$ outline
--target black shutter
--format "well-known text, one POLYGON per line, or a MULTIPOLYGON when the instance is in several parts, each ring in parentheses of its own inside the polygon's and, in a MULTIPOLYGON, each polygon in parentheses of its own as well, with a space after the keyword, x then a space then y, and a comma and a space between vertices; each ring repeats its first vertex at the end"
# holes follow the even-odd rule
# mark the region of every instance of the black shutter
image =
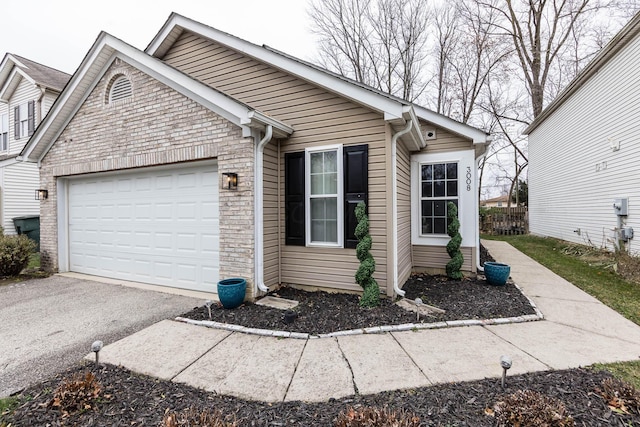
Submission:
POLYGON ((300 152, 288 153, 285 154, 285 245, 306 246, 305 229, 305 151, 300 152))
POLYGON ((355 208, 359 202, 364 201, 367 205, 368 211, 368 145, 363 145, 343 147, 344 165, 344 207, 345 211, 344 220, 345 224, 344 233, 344 246, 347 248, 355 248, 358 242, 354 234, 357 223, 355 215, 355 208))
POLYGON ((35 102, 33 101, 29 101, 27 105, 28 105, 28 135, 30 136, 34 133, 35 125, 35 102))
POLYGON ((15 106, 17 107, 14 107, 14 137, 16 140, 20 138, 20 110, 19 106, 15 106))

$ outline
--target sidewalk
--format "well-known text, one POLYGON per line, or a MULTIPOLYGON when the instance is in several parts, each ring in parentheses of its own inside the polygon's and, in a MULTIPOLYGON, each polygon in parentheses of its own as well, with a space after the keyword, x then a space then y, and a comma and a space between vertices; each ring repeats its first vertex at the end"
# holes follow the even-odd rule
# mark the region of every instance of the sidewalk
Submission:
POLYGON ((631 322, 504 242, 483 241, 496 260, 510 263, 512 278, 534 302, 546 317, 544 321, 487 326, 477 326, 348 336, 307 340, 269 337, 212 329, 166 320, 105 347, 100 354, 100 361, 122 366, 137 372, 198 387, 210 391, 259 401, 323 401, 359 393, 368 394, 391 390, 427 386, 438 383, 464 381, 501 376, 500 357, 507 354, 514 361, 508 375, 555 369, 575 368, 595 363, 634 360, 640 358, 640 327, 631 322))

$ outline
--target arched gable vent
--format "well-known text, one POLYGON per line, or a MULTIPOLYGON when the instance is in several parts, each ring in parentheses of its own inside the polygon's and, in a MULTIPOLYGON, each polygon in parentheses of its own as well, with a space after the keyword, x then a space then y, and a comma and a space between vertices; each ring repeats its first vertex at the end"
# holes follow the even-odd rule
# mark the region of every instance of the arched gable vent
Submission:
POLYGON ((118 75, 113 81, 109 93, 109 103, 123 100, 131 97, 133 92, 132 87, 131 81, 127 77, 123 75, 118 75))

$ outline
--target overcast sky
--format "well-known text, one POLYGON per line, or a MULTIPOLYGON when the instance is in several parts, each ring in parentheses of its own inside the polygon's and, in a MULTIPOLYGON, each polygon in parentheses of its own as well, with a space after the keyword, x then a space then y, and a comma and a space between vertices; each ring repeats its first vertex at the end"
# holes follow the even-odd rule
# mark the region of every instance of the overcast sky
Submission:
POLYGON ((313 35, 308 32, 309 22, 306 15, 307 2, 302 0, 109 0, 100 2, 88 0, 31 0, 27 1, 2 1, 2 24, 0 28, 0 48, 2 57, 7 51, 69 73, 74 72, 101 31, 106 31, 143 51, 173 11, 190 18, 260 45, 265 44, 303 59, 311 59, 315 50, 313 35))

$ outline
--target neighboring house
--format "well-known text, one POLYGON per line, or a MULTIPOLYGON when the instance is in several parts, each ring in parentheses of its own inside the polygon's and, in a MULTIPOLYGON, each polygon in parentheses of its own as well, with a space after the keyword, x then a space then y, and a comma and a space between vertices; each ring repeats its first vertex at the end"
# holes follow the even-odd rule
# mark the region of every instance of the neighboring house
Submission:
MULTIPOLYGON (((529 225, 531 233, 577 242, 612 248, 616 237, 614 230, 620 225, 617 220, 640 231, 640 14, 637 14, 585 68, 525 131, 529 136, 529 225), (628 215, 619 217, 613 205, 616 198, 628 199, 628 215)), ((638 246, 630 241, 631 249, 637 251, 638 246)))
POLYGON ((278 284, 305 285, 327 289, 360 290, 353 277, 357 268, 354 208, 359 201, 367 201, 378 284, 387 295, 396 294, 413 269, 443 269, 449 258, 446 252, 446 201, 459 203, 464 271, 475 271, 479 253, 477 181, 477 159, 485 153, 487 133, 359 84, 272 49, 258 46, 173 13, 144 53, 102 32, 60 97, 21 155, 23 160, 41 164, 41 185, 50 195, 41 205, 41 242, 43 262, 48 268, 211 292, 220 278, 246 277, 250 298, 278 284))
POLYGON ((12 218, 27 215, 39 215, 40 206, 35 197, 35 191, 39 186, 38 165, 18 162, 16 158, 71 76, 67 74, 13 54, 7 53, 0 64, 0 224, 6 234, 15 234, 12 218))
POLYGON ((509 196, 505 195, 497 197, 490 199, 484 200, 480 202, 480 206, 483 207, 489 208, 494 207, 507 207, 508 205, 509 200, 509 196))

